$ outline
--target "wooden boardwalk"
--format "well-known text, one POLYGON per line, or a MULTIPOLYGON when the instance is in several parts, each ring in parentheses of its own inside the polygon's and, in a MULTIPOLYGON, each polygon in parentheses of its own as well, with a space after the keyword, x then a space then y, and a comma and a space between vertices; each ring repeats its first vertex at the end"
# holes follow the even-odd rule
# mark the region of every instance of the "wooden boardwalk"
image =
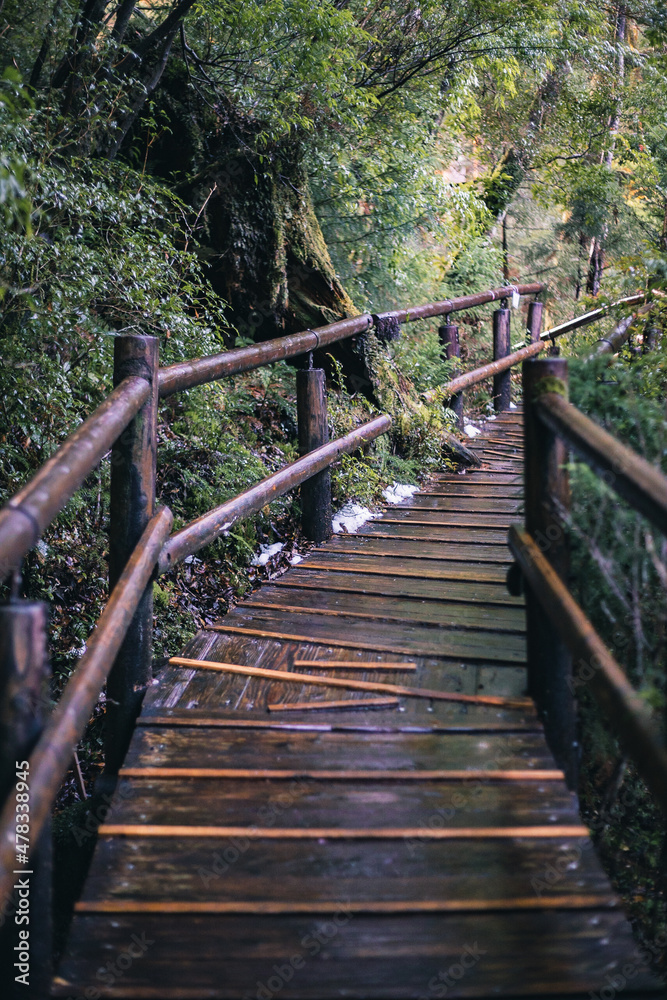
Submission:
POLYGON ((484 466, 464 475, 440 474, 410 501, 391 507, 353 536, 337 536, 226 616, 217 630, 200 631, 183 656, 209 662, 308 672, 294 661, 349 661, 353 666, 331 672, 335 677, 451 692, 459 701, 284 682, 179 665, 167 666, 147 696, 109 816, 106 820, 53 992, 59 997, 99 996, 175 1000, 412 998, 599 994, 624 966, 633 965, 632 994, 656 985, 638 965, 631 933, 579 819, 575 798, 554 765, 532 705, 527 702, 523 603, 505 590, 507 525, 522 518, 520 415, 509 411, 490 424, 476 444, 484 466))

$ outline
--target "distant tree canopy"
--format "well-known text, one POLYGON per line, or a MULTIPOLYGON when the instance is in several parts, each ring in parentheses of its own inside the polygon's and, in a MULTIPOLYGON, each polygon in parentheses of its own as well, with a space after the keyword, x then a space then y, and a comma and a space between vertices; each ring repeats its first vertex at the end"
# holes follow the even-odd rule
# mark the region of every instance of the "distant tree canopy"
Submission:
MULTIPOLYGON (((5 78, 8 116, 30 106, 27 152, 60 164, 120 163, 153 178, 182 202, 192 234, 184 240, 196 252, 214 291, 229 304, 229 316, 242 334, 258 338, 324 323, 372 303, 377 309, 414 287, 435 295, 493 279, 501 260, 488 235, 522 188, 565 214, 555 239, 567 248, 574 294, 598 293, 610 261, 644 244, 661 253, 667 240, 667 123, 664 119, 666 17, 662 4, 645 1, 600 5, 580 0, 446 0, 440 2, 344 0, 314 4, 306 0, 6 0, 0 9, 0 58, 18 76, 5 78), (462 155, 475 164, 472 178, 461 184, 447 180, 446 167, 462 155)), ((6 167, 17 191, 4 195, 20 214, 21 169, 6 167)))

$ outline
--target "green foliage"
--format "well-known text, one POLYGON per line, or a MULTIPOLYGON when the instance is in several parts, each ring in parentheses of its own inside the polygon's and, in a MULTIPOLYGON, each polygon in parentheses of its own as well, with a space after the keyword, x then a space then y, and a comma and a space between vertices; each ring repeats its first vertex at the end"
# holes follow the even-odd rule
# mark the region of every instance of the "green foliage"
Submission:
POLYGON ((28 127, 11 116, 3 118, 0 106, 0 135, 22 155, 30 175, 28 195, 32 204, 32 231, 8 229, 0 244, 0 280, 6 292, 0 304, 0 338, 3 360, 0 376, 4 411, 0 489, 12 493, 26 474, 47 458, 52 448, 108 393, 111 368, 112 339, 117 333, 141 332, 159 336, 163 363, 200 353, 211 353, 223 347, 223 305, 207 287, 196 255, 185 250, 189 233, 180 203, 167 191, 126 167, 95 160, 74 160, 65 165, 50 145, 38 114, 28 127))
POLYGON ((205 37, 211 40, 212 69, 216 82, 233 95, 239 113, 257 118, 260 126, 256 134, 257 149, 266 149, 295 132, 312 132, 318 127, 355 127, 373 103, 372 96, 353 86, 358 55, 371 41, 369 34, 360 27, 351 11, 332 3, 313 4, 305 0, 269 0, 262 2, 239 0, 204 0, 196 5, 190 29, 195 37, 205 37), (233 61, 221 55, 231 49, 235 54, 233 61))
MULTIPOLYGON (((31 233, 31 202, 28 190, 27 165, 20 154, 1 152, 0 157, 0 217, 6 232, 31 233)), ((21 122, 25 109, 30 107, 31 101, 22 86, 20 74, 12 67, 6 67, 0 80, 0 122, 6 125, 15 125, 21 122)), ((3 144, 1 149, 12 149, 14 144, 3 144)), ((4 293, 4 287, 0 283, 0 292, 4 293)))
MULTIPOLYGON (((659 725, 667 702, 667 633, 667 543, 646 520, 619 499, 612 487, 581 463, 572 463, 571 576, 574 593, 605 643, 654 712, 659 725)), ((586 690, 579 692, 584 737, 583 800, 585 814, 596 832, 596 839, 618 888, 629 901, 644 939, 651 940, 666 924, 660 876, 664 848, 664 827, 658 806, 615 738, 607 718, 586 690)), ((667 425, 664 402, 667 379, 667 354, 664 339, 656 351, 639 358, 627 351, 611 366, 608 358, 570 364, 570 397, 575 404, 635 451, 667 472, 667 425)))
MULTIPOLYGON (((157 335, 163 363, 223 350, 236 339, 230 310, 208 280, 232 270, 228 296, 247 294, 233 321, 254 332, 253 318, 271 313, 277 326, 316 325, 311 318, 449 297, 532 276, 550 281, 549 321, 583 309, 596 244, 604 298, 639 287, 667 288, 667 34, 663 3, 639 0, 619 38, 618 8, 572 0, 390 0, 310 3, 305 0, 200 0, 184 17, 168 47, 155 34, 170 5, 136 5, 122 40, 111 4, 96 4, 100 19, 88 25, 76 0, 8 0, 0 6, 0 60, 11 66, 0 80, 0 456, 3 499, 15 491, 110 390, 113 338, 124 331, 157 335)), ((296 457, 294 370, 280 364, 169 400, 160 406, 159 495, 183 525, 296 457)), ((573 465, 573 566, 585 610, 651 705, 664 704, 666 544, 585 468, 573 465)), ((334 498, 372 503, 392 480, 410 481, 446 463, 445 434, 453 429, 451 412, 423 396, 451 378, 433 324, 412 324, 388 347, 369 334, 360 345, 378 404, 393 417, 392 431, 361 456, 345 456, 333 471, 334 498)), ((79 657, 106 595, 108 462, 103 462, 51 527, 25 566, 25 591, 53 604, 55 695, 79 657)), ((259 544, 294 534, 298 503, 284 497, 155 584, 156 654, 171 652, 259 579, 251 559, 259 544)), ((571 398, 604 426, 667 471, 664 408, 667 360, 664 346, 642 359, 628 347, 616 363, 572 364, 571 398)), ((340 368, 332 358, 331 434, 343 434, 375 412, 365 398, 346 391, 340 368)), ((488 312, 460 315, 464 367, 489 359, 488 312)), ((643 789, 629 770, 644 855, 655 862, 657 818, 643 789)), ((591 735, 590 757, 607 761, 619 752, 603 722, 583 698, 591 735)), ((85 747, 93 768, 100 764, 99 708, 85 747)), ((614 813, 609 849, 624 850, 623 816, 614 813)), ((613 318, 573 339, 581 348, 613 325, 613 318)), ((469 407, 489 404, 487 387, 468 396, 469 407)))
POLYGON ((456 361, 445 359, 442 345, 436 330, 426 328, 420 331, 417 323, 404 327, 402 334, 394 347, 394 362, 402 374, 409 379, 417 392, 422 393, 438 387, 451 379, 456 368, 456 361))
POLYGON ((355 500, 364 505, 371 506, 380 498, 381 491, 386 482, 380 474, 365 461, 355 456, 343 455, 340 462, 332 471, 332 497, 334 504, 340 505, 350 500, 355 500))

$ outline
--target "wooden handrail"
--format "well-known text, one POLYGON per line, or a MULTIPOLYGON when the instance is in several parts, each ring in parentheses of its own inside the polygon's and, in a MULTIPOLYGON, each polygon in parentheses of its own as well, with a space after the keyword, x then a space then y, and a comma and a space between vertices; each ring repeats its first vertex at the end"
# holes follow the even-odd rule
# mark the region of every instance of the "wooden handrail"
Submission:
POLYGON ((597 321, 607 315, 611 309, 618 307, 630 306, 643 303, 646 299, 646 295, 642 293, 620 299, 608 304, 597 308, 565 322, 546 331, 543 335, 543 339, 560 336, 575 329, 585 326, 597 321))
POLYGON ((648 518, 662 533, 667 533, 667 480, 659 470, 618 441, 561 396, 554 393, 544 393, 535 403, 539 419, 570 446, 605 482, 637 510, 648 518))
MULTIPOLYGON (((641 294, 616 301, 608 306, 601 307, 567 321, 542 333, 539 340, 500 359, 489 363, 470 372, 460 375, 441 386, 423 393, 423 398, 428 402, 433 402, 439 396, 453 396, 519 364, 537 355, 552 343, 554 339, 597 321, 607 314, 612 307, 634 305, 645 301, 646 296, 641 294)), ((633 315, 624 329, 624 333, 637 315, 633 315)), ((518 286, 519 290, 530 286, 518 286)))
MULTIPOLYGON (((75 747, 84 731, 136 609, 153 574, 158 557, 173 524, 173 515, 168 508, 162 506, 150 521, 112 593, 82 656, 30 757, 30 821, 31 843, 35 844, 67 771, 75 747)), ((16 812, 14 799, 10 796, 0 816, 0 897, 4 900, 11 891, 16 850, 16 812)))
POLYGON ((132 376, 127 378, 113 390, 103 402, 66 440, 19 492, 14 495, 0 511, 0 579, 4 580, 19 568, 23 559, 55 516, 59 513, 138 412, 150 394, 150 384, 141 377, 132 376))
POLYGON ((401 310, 392 310, 374 315, 374 322, 393 320, 401 324, 427 318, 446 315, 496 301, 499 302, 512 296, 515 292, 522 296, 533 294, 537 295, 546 290, 546 285, 542 283, 527 283, 529 284, 510 285, 483 292, 408 308, 401 310))
MULTIPOLYGON (((150 519, 134 548, 122 560, 128 559, 82 656, 30 758, 31 840, 36 844, 68 767, 74 747, 84 731, 104 683, 108 679, 128 631, 134 627, 157 564, 162 572, 223 533, 236 521, 247 516, 322 471, 342 454, 351 452, 389 429, 392 420, 383 414, 334 442, 324 444, 244 493, 208 513, 169 538, 174 517, 163 507, 150 519)), ((156 349, 138 337, 114 353, 126 366, 116 364, 114 376, 118 386, 19 492, 0 510, 0 571, 3 579, 19 568, 24 556, 113 444, 123 453, 124 433, 133 432, 126 449, 135 469, 155 451, 157 441, 154 414, 151 421, 144 413, 156 400, 150 385, 157 363, 156 349), (152 370, 145 357, 152 351, 155 356, 152 370)), ((160 396, 320 348, 361 333, 388 317, 365 314, 300 334, 159 369, 158 380, 160 396)), ((446 314, 504 298, 516 290, 521 294, 540 293, 543 284, 508 287, 410 309, 390 318, 397 323, 446 314)), ((3 898, 12 890, 15 845, 15 813, 10 799, 0 815, 0 888, 3 898)), ((148 497, 144 483, 135 502, 140 503, 148 497)))
POLYGON ((260 510, 266 505, 332 464, 339 456, 353 451, 387 431, 391 425, 391 417, 382 415, 362 425, 346 435, 314 450, 258 483, 250 489, 208 512, 183 528, 171 537, 164 547, 159 563, 159 572, 163 573, 173 568, 185 558, 221 536, 236 522, 260 510))
POLYGON ((164 398, 176 392, 255 369, 276 361, 298 356, 366 331, 372 326, 373 318, 367 313, 362 315, 296 334, 274 339, 255 345, 223 352, 211 356, 173 364, 160 369, 158 380, 160 397, 164 398))
POLYGON ((530 534, 518 526, 511 526, 509 534, 509 545, 525 579, 550 619, 563 637, 578 665, 573 677, 573 695, 577 685, 587 685, 611 722, 646 783, 653 792, 663 811, 667 814, 667 752, 647 705, 635 691, 558 574, 543 554, 530 534))
POLYGON ((392 320, 398 323, 409 322, 422 318, 444 315, 508 297, 516 290, 520 295, 539 294, 547 287, 540 283, 508 286, 473 295, 465 296, 401 310, 372 315, 367 313, 310 330, 268 341, 260 344, 228 351, 211 356, 178 363, 161 368, 159 374, 159 392, 161 399, 179 391, 254 369, 275 361, 298 356, 367 331, 372 325, 392 320))
POLYGON ((452 396, 485 380, 509 369, 524 361, 537 355, 549 345, 543 340, 526 346, 498 360, 491 362, 472 371, 458 376, 436 389, 429 390, 422 395, 427 402, 433 402, 439 396, 452 396))
POLYGON ((526 583, 527 639, 530 689, 545 725, 546 737, 558 761, 571 776, 571 785, 576 785, 578 761, 576 730, 576 688, 587 684, 661 807, 667 815, 667 747, 645 701, 638 695, 569 591, 566 583, 569 570, 567 538, 563 525, 569 507, 568 450, 574 451, 618 494, 665 532, 667 525, 667 478, 655 467, 615 439, 567 401, 567 361, 561 358, 528 361, 523 365, 525 452, 525 528, 511 527, 508 542, 517 562, 508 575, 508 586, 514 595, 520 591, 519 581, 526 583), (573 670, 573 657, 579 660, 573 670))

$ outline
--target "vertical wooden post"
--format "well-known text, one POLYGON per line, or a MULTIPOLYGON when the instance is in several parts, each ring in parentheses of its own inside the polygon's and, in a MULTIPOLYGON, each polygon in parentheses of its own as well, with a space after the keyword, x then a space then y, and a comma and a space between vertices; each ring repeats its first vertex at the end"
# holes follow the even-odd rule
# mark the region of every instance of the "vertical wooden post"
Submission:
POLYGON ((530 344, 539 341, 540 337, 543 317, 543 302, 535 301, 529 304, 527 323, 527 332, 530 344))
MULTIPOLYGON (((567 539, 559 512, 569 510, 570 502, 569 478, 566 466, 568 453, 564 442, 541 422, 536 414, 534 402, 541 392, 556 391, 560 386, 567 393, 568 370, 566 358, 544 358, 525 361, 522 365, 524 409, 525 459, 525 510, 526 528, 560 577, 567 582, 569 567, 567 539)), ((576 787, 578 752, 575 701, 572 682, 572 662, 570 653, 539 602, 529 591, 526 595, 529 689, 544 723, 548 743, 556 759, 565 772, 569 787, 576 787)))
MULTIPOLYGON (((10 797, 17 804, 17 825, 29 824, 29 813, 25 813, 24 804, 29 802, 30 770, 19 766, 27 761, 42 730, 49 703, 47 637, 48 606, 44 603, 18 600, 0 607, 0 805, 10 797), (26 778, 27 794, 17 778, 17 770, 26 778)), ((40 1000, 49 995, 52 955, 52 853, 51 824, 47 821, 36 843, 30 842, 30 858, 22 864, 23 853, 16 851, 16 884, 22 882, 21 897, 16 893, 0 912, 0 981, 3 997, 40 1000), (27 928, 29 932, 29 961, 22 964, 19 932, 27 928), (16 917, 27 902, 30 924, 16 922, 16 917), (16 982, 16 976, 25 973, 24 964, 29 966, 27 980, 16 982)), ((24 845, 31 834, 17 829, 17 845, 24 845)))
POLYGON ((649 319, 646 323, 643 330, 642 353, 645 354, 655 349, 659 339, 659 331, 655 321, 649 319))
MULTIPOLYGON (((310 369, 297 370, 297 404, 299 451, 302 456, 329 441, 327 419, 326 380, 324 369, 310 369)), ((301 484, 302 528, 305 536, 311 541, 320 542, 330 537, 332 532, 331 481, 329 469, 325 469, 301 484)))
MULTIPOLYGON (((460 351, 459 330, 458 326, 446 324, 439 327, 439 338, 447 359, 456 358, 460 358, 460 351)), ((453 410, 456 415, 456 423, 459 428, 463 426, 463 392, 455 394, 449 401, 449 407, 453 410)), ((459 366, 453 371, 452 377, 459 374, 459 366)))
MULTIPOLYGON (((152 392, 149 399, 113 446, 111 458, 109 579, 113 588, 155 508, 156 451, 157 447, 158 355, 158 339, 150 336, 122 336, 115 339, 114 368, 114 386, 128 376, 142 376, 152 385, 152 392)), ((124 757, 145 690, 151 679, 153 615, 152 582, 147 588, 113 666, 107 684, 106 735, 106 772, 115 775, 124 757)))
MULTIPOLYGON (((506 357, 510 352, 510 311, 506 306, 506 300, 503 300, 503 305, 493 312, 493 361, 506 357)), ((511 401, 511 371, 507 370, 494 376, 493 383, 494 407, 497 413, 508 409, 511 401)))

